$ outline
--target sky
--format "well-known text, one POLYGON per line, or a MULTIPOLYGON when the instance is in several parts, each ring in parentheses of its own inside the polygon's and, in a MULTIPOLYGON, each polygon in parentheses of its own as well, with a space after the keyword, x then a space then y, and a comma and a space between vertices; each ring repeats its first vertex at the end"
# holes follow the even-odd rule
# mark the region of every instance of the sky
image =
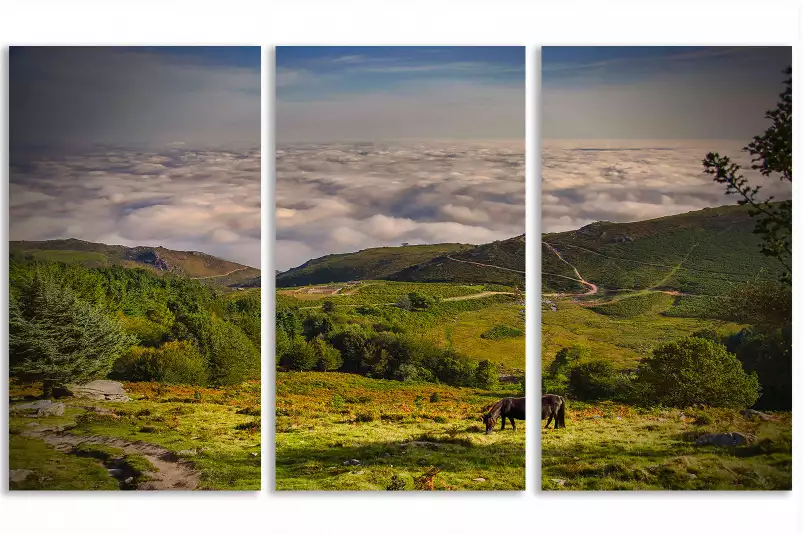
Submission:
POLYGON ((326 254, 352 252, 371 247, 452 242, 481 244, 522 234, 525 226, 524 133, 525 126, 524 47, 278 47, 276 57, 277 102, 276 119, 276 269, 285 270, 326 254))
POLYGON ((525 60, 524 47, 277 47, 276 58, 276 134, 279 142, 330 142, 414 139, 521 139, 524 135, 524 82, 525 60))
MULTIPOLYGON (((703 173, 702 160, 709 151, 727 155, 744 167, 749 167, 749 155, 740 150, 769 126, 765 111, 774 108, 786 77, 782 71, 791 64, 791 47, 543 47, 542 52, 542 154, 542 232, 555 232, 575 229, 595 221, 635 221, 735 203, 736 198, 724 195, 724 188, 703 173)), ((791 186, 747 170, 743 172, 753 185, 763 185, 762 194, 783 198, 791 197, 791 186)))
POLYGON ((261 142, 260 47, 11 47, 9 56, 10 122, 10 234, 11 240, 80 239, 111 244, 162 246, 174 249, 200 251, 257 267, 260 262, 260 146, 261 142))

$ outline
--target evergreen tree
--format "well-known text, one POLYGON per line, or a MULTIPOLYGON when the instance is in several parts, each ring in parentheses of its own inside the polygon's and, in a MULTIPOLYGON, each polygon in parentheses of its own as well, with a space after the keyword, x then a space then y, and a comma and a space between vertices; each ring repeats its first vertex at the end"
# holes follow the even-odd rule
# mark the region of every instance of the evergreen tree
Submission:
POLYGON ((99 310, 76 298, 72 290, 45 272, 37 271, 28 285, 11 294, 9 314, 9 350, 11 375, 26 380, 38 380, 43 382, 43 394, 50 398, 54 386, 74 382, 80 383, 106 376, 115 360, 136 341, 134 337, 126 334, 119 323, 99 310))

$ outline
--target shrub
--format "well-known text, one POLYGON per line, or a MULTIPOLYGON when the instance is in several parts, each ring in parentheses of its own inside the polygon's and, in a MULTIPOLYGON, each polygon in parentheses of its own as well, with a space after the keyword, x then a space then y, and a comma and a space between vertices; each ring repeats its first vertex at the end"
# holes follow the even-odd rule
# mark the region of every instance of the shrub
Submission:
POLYGON ((427 295, 419 294, 415 292, 408 293, 408 297, 412 310, 423 310, 429 308, 435 304, 435 299, 427 295))
POLYGON ((567 383, 569 391, 574 398, 582 400, 590 400, 613 399, 622 400, 628 398, 629 386, 627 378, 613 368, 611 362, 595 360, 578 364, 569 371, 567 383))
POLYGON ((587 347, 580 344, 574 344, 572 346, 559 350, 550 366, 549 370, 552 375, 560 374, 581 360, 590 357, 591 352, 587 347))
POLYGON ((323 312, 328 313, 333 312, 335 309, 335 305, 333 301, 329 300, 325 300, 322 304, 322 308, 323 312))
POLYGON ((756 373, 746 373, 738 359, 723 346, 702 338, 690 337, 678 341, 664 344, 656 348, 651 356, 643 360, 638 371, 638 383, 645 401, 669 406, 684 407, 701 404, 717 407, 729 407, 740 408, 752 406, 759 397, 759 383, 756 373))
POLYGON ((340 352, 322 339, 316 338, 309 343, 315 358, 315 366, 318 371, 329 371, 339 369, 343 363, 343 359, 340 352))
POLYGON ((474 379, 474 386, 486 389, 492 389, 498 385, 498 375, 497 366, 493 363, 487 360, 483 360, 478 363, 475 370, 474 379))
POLYGON ((296 336, 288 343, 287 348, 281 357, 280 364, 285 367, 292 370, 307 371, 315 369, 318 358, 311 345, 301 336, 296 336))
POLYGON ((497 340, 508 338, 513 338, 523 336, 523 330, 504 325, 495 325, 495 326, 481 334, 480 337, 484 339, 497 340))
POLYGON ((441 398, 438 392, 433 392, 430 397, 430 402, 432 403, 436 403, 441 401, 441 398))
POLYGON ((161 348, 152 348, 134 347, 127 354, 116 361, 113 368, 112 377, 130 381, 156 381, 161 383, 195 385, 205 386, 208 382, 208 376, 205 360, 193 343, 185 341, 166 342, 161 348))

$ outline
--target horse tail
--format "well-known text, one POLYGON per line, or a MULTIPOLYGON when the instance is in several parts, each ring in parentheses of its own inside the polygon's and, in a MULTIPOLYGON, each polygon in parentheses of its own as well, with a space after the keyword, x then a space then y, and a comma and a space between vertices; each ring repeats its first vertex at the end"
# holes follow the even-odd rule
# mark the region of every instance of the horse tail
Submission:
POLYGON ((560 427, 565 427, 565 399, 561 396, 559 410, 558 408, 556 419, 557 422, 560 427))

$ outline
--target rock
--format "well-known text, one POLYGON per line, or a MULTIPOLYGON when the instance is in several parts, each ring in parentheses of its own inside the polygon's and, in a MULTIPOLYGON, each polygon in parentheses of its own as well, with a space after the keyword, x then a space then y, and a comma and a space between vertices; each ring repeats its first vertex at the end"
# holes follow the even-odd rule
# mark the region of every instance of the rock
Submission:
POLYGON ((134 478, 132 476, 127 478, 124 481, 125 484, 131 484, 133 482, 134 478))
POLYGON ((83 398, 101 401, 119 401, 123 402, 131 400, 126 394, 121 383, 115 381, 105 380, 96 380, 82 385, 70 384, 58 387, 54 389, 54 397, 65 397, 70 396, 78 398, 83 398))
POLYGON ((565 485, 565 480, 561 479, 551 479, 551 481, 555 483, 557 486, 562 487, 565 485))
POLYGON ((351 460, 347 460, 342 463, 345 466, 356 466, 361 464, 361 462, 359 460, 355 459, 349 459, 351 460))
POLYGON ((472 479, 472 481, 479 482, 485 482, 486 480, 485 478, 479 477, 477 478, 472 479))
POLYGON ((354 475, 361 475, 365 473, 364 469, 359 471, 353 472, 354 475))
POLYGON ((12 483, 20 483, 25 481, 28 477, 34 473, 32 470, 24 469, 10 469, 9 482, 12 483))
POLYGON ((734 446, 747 445, 752 437, 738 432, 733 432, 731 433, 718 433, 702 435, 695 441, 695 445, 706 445, 729 446, 734 446))
POLYGON ((773 417, 765 413, 751 409, 746 409, 740 412, 746 419, 751 420, 758 419, 764 421, 769 421, 773 420, 773 417))
POLYGON ((11 405, 10 410, 11 414, 21 414, 27 416, 37 417, 54 416, 60 416, 64 414, 65 407, 64 403, 57 402, 53 402, 49 400, 41 400, 34 402, 11 405))

